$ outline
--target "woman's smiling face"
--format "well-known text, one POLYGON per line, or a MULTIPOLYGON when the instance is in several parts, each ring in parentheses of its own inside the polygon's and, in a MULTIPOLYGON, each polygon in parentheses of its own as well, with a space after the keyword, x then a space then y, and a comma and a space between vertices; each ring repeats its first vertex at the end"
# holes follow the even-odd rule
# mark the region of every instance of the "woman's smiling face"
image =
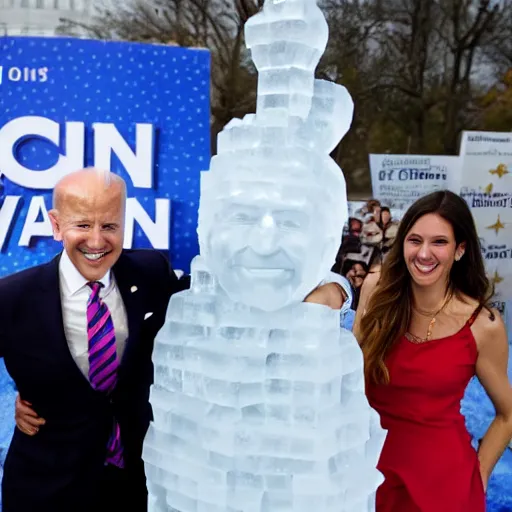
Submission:
POLYGON ((404 259, 411 277, 416 284, 423 287, 434 285, 440 281, 447 282, 457 253, 463 250, 462 244, 457 247, 453 229, 450 223, 438 215, 431 213, 419 218, 406 236, 403 247, 404 259))

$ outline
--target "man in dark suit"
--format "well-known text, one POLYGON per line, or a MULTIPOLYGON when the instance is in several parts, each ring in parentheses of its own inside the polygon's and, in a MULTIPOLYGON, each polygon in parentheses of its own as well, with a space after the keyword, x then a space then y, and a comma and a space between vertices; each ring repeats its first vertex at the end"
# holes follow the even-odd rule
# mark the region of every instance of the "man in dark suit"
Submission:
POLYGON ((139 511, 146 509, 147 494, 141 453, 143 441, 151 416, 148 394, 153 375, 151 356, 154 337, 163 324, 170 295, 185 287, 170 269, 167 259, 155 250, 123 250, 124 210, 126 191, 124 181, 117 176, 89 169, 68 175, 57 186, 54 193, 54 209, 49 213, 55 238, 63 243, 64 251, 50 262, 0 280, 0 309, 2 317, 0 352, 22 398, 31 404, 44 425, 36 435, 21 427, 15 430, 5 464, 2 486, 4 512, 84 512, 132 509, 139 511), (91 318, 96 307, 97 318, 91 318), (107 345, 99 345, 106 338, 107 345))
MULTIPOLYGON (((17 426, 6 463, 3 484, 4 512, 98 512, 131 509, 141 512, 147 509, 147 493, 141 452, 144 437, 151 419, 149 389, 153 380, 152 353, 154 337, 163 325, 170 294, 188 287, 188 279, 178 281, 164 257, 156 251, 122 251, 125 195, 124 181, 112 174, 84 170, 67 176, 57 185, 54 195, 54 209, 49 212, 56 239, 63 241, 64 251, 51 262, 0 280, 0 310, 4 315, 4 331, 0 337, 0 351, 23 399, 17 402, 17 426), (97 386, 96 377, 115 360, 114 351, 119 363, 113 388, 106 391, 97 386), (98 332, 103 332, 109 341, 115 331, 115 346, 97 348, 98 332), (100 320, 90 321, 89 309, 102 311, 100 320), (110 316, 112 321, 99 328, 97 322, 110 316), (111 356, 98 364, 97 356, 101 352, 111 356)), ((305 300, 326 305, 336 309, 341 308, 343 295, 339 284, 329 283, 315 289, 305 300)), ((112 381, 112 372, 107 372, 104 381, 112 381)))

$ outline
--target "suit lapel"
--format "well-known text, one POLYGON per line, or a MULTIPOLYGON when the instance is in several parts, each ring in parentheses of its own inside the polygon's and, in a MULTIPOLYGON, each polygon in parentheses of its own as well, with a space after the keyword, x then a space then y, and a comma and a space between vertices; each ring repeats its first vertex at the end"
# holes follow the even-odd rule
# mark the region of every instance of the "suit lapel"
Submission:
POLYGON ((142 319, 142 293, 141 284, 138 279, 139 279, 126 256, 122 253, 118 261, 113 268, 114 277, 126 310, 128 325, 128 337, 126 341, 126 345, 121 362, 120 370, 121 372, 129 355, 132 344, 137 338, 140 331, 142 319))
POLYGON ((63 363, 70 371, 73 377, 90 387, 88 380, 83 374, 72 357, 65 335, 60 290, 59 265, 62 252, 60 254, 43 267, 40 283, 42 295, 42 300, 40 304, 44 304, 43 313, 40 319, 42 328, 47 332, 46 339, 51 346, 51 352, 56 357, 60 357, 63 363))

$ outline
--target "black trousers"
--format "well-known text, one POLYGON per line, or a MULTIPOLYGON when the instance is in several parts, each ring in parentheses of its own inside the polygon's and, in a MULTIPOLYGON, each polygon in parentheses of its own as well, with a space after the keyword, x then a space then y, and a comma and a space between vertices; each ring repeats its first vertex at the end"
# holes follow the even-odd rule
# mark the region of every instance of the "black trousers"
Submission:
POLYGON ((98 507, 90 512, 109 512, 126 511, 131 510, 135 512, 147 512, 147 492, 145 479, 142 472, 135 473, 109 465, 105 467, 100 483, 98 503, 98 507))

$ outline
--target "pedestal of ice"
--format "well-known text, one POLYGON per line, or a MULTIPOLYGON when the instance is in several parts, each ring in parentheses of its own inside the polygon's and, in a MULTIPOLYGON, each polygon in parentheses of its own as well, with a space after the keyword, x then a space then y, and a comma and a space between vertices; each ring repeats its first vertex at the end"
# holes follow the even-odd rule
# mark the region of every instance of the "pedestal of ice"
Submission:
POLYGON ((381 479, 375 467, 383 439, 376 415, 365 398, 361 352, 352 334, 339 328, 339 312, 323 306, 300 303, 271 315, 233 302, 224 293, 198 257, 192 264, 192 289, 176 295, 170 301, 167 324, 157 338, 154 351, 155 383, 150 394, 155 419, 147 435, 144 451, 152 511, 209 512, 365 512, 373 509, 374 492, 381 479))

